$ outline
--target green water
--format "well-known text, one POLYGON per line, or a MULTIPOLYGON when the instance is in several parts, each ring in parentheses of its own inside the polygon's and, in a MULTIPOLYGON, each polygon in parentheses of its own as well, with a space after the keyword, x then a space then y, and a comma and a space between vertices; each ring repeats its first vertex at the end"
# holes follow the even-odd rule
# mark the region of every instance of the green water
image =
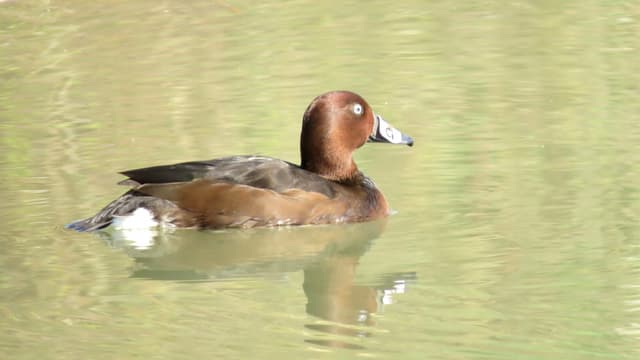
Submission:
POLYGON ((381 358, 420 359, 639 359, 640 355, 640 4, 636 1, 442 1, 372 2, 126 1, 15 1, 0 2, 0 352, 10 359, 200 359, 280 358, 285 359, 381 358), (355 155, 360 168, 377 182, 397 214, 380 223, 224 232, 179 231, 156 234, 152 241, 134 241, 121 234, 79 234, 62 229, 66 222, 90 215, 124 191, 118 171, 158 164, 257 153, 297 162, 301 114, 314 96, 336 88, 358 91, 386 119, 416 140, 414 148, 368 144, 355 155))

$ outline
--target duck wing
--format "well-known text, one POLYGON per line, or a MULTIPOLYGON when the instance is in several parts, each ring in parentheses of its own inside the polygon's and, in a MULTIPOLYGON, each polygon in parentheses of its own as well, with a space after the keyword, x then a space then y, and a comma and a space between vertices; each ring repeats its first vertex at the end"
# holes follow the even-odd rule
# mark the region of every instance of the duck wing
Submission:
POLYGON ((168 165, 156 166, 131 170, 120 172, 129 178, 118 183, 135 187, 153 184, 184 183, 202 180, 211 183, 221 183, 241 185, 270 190, 281 193, 293 189, 299 189, 304 191, 320 193, 330 198, 334 197, 336 184, 316 174, 303 169, 296 165, 285 161, 269 157, 257 156, 234 156, 211 160, 187 162, 168 165))

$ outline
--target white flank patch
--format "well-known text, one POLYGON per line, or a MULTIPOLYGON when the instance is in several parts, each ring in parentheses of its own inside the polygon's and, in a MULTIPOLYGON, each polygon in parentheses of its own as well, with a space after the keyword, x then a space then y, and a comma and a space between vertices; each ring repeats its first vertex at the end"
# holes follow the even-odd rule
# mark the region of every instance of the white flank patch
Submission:
POLYGON ((121 239, 127 241, 133 248, 141 250, 148 249, 154 245, 154 239, 157 234, 156 229, 152 229, 157 226, 158 222, 154 220, 154 216, 148 209, 142 208, 138 208, 128 216, 114 216, 112 224, 113 229, 121 239))
POLYGON ((138 208, 129 215, 123 216, 114 216, 112 224, 114 228, 119 230, 130 229, 141 229, 153 227, 158 225, 158 222, 154 220, 154 216, 148 209, 144 208, 138 208))

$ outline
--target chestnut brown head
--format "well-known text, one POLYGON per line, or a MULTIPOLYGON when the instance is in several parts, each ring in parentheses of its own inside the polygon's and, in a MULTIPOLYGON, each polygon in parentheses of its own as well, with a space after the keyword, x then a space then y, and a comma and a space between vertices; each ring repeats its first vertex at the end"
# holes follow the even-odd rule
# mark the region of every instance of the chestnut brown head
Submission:
POLYGON ((352 158, 352 153, 366 142, 382 142, 400 144, 413 145, 413 140, 391 126, 380 116, 374 113, 370 106, 361 96, 349 91, 332 91, 319 96, 313 100, 304 113, 300 145, 301 159, 301 167, 332 180, 340 181, 349 179, 357 174, 357 168, 352 158))

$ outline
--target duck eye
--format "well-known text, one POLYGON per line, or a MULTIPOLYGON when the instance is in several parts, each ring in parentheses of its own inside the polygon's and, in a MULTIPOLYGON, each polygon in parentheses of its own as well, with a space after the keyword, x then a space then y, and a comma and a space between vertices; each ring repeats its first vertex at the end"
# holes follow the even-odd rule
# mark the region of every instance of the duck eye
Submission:
POLYGON ((357 103, 353 105, 353 112, 357 115, 362 115, 364 110, 361 104, 357 103))

